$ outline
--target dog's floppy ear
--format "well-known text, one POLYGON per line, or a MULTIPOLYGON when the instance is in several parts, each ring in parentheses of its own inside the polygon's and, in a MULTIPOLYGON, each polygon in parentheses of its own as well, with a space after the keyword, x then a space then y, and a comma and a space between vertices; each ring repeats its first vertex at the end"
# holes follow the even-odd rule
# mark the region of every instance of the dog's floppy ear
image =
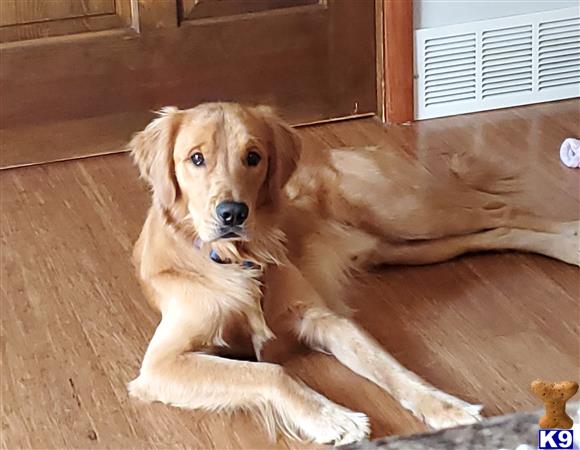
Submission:
POLYGON ((181 115, 178 109, 174 107, 166 107, 159 112, 159 116, 155 119, 142 131, 136 134, 128 145, 129 150, 140 171, 141 175, 149 184, 153 191, 154 201, 163 208, 169 208, 175 201, 178 194, 178 188, 174 170, 173 151, 175 139, 181 120, 181 115))
POLYGON ((257 106, 255 109, 267 125, 271 132, 268 144, 270 148, 268 173, 265 187, 268 191, 269 200, 276 201, 279 194, 294 172, 300 159, 301 147, 301 143, 300 139, 293 129, 280 118, 275 113, 269 106, 257 106))

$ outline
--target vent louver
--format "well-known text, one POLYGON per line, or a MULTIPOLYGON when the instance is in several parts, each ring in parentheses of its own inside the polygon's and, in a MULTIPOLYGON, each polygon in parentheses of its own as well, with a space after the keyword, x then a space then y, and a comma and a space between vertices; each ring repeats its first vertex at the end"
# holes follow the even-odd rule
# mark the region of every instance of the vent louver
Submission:
POLYGON ((475 99, 475 73, 476 51, 474 34, 467 34, 444 38, 430 39, 425 42, 425 105, 432 105, 470 99, 475 99))
POLYGON ((508 95, 515 92, 532 92, 532 27, 530 25, 482 32, 482 99, 498 95, 508 95))
POLYGON ((417 119, 429 118, 576 97, 580 97, 580 11, 577 7, 557 10, 415 31, 415 110, 417 119))
POLYGON ((580 17, 562 20, 540 23, 538 40, 539 44, 539 90, 580 83, 580 17))

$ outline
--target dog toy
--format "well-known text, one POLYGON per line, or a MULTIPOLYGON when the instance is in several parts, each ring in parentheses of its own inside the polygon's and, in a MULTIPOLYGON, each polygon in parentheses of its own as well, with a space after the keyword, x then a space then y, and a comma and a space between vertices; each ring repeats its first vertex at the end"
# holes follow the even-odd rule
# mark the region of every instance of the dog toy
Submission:
POLYGON ((545 409, 545 415, 541 417, 539 424, 542 429, 568 429, 572 427, 573 421, 566 413, 565 407, 567 401, 577 392, 579 387, 578 383, 573 381, 549 382, 537 379, 531 383, 531 391, 544 403, 545 409))
POLYGON ((570 168, 580 168, 580 140, 572 138, 568 138, 563 141, 560 150, 560 157, 563 164, 570 168))

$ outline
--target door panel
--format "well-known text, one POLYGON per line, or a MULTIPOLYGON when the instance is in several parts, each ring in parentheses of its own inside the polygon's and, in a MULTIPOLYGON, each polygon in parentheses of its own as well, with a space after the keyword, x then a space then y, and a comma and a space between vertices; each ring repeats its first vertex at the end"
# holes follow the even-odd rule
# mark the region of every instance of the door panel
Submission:
POLYGON ((0 0, 0 42, 8 42, 42 38, 125 27, 130 26, 131 16, 131 0, 11 0, 0 0))
POLYGON ((48 2, 41 0, 3 0, 2 5, 2 13, 0 16, 0 26, 40 22, 45 21, 88 16, 100 14, 111 14, 115 12, 115 0, 65 0, 57 2, 48 2))
POLYGON ((198 19, 224 17, 248 13, 262 12, 285 8, 309 5, 319 3, 319 0, 247 0, 243 1, 237 0, 183 0, 182 16, 184 20, 193 20, 198 19))
MULTIPOLYGON (((267 1, 202 0, 198 2, 159 0, 132 0, 127 21, 134 26, 98 32, 80 32, 71 35, 5 43, 0 46, 0 91, 2 95, 0 106, 0 165, 4 167, 85 156, 119 150, 119 135, 128 137, 151 118, 151 111, 166 105, 174 105, 184 108, 206 101, 223 100, 272 104, 293 124, 376 112, 374 8, 374 0, 330 0, 326 2, 275 0, 267 1), (76 126, 88 131, 82 145, 71 145, 71 136, 79 136, 76 126), (51 133, 51 123, 61 134, 51 133)), ((119 7, 123 0, 115 0, 115 8, 119 7)))

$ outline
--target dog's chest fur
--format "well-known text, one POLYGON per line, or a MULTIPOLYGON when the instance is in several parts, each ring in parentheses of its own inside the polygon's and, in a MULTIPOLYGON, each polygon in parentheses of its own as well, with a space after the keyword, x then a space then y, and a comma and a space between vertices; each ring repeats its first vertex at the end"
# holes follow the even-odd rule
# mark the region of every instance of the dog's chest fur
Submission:
POLYGON ((212 281, 219 280, 219 289, 213 290, 219 297, 215 303, 215 313, 220 316, 215 323, 219 325, 213 330, 209 344, 220 347, 229 346, 239 339, 240 335, 249 334, 257 358, 261 359, 261 350, 265 342, 274 337, 265 320, 261 302, 263 297, 261 280, 262 272, 259 267, 251 268, 235 263, 233 264, 220 264, 216 267, 212 267, 212 272, 216 272, 217 278, 212 277, 212 281))
POLYGON ((170 226, 158 211, 152 208, 135 248, 134 260, 139 276, 145 287, 152 304, 163 313, 166 301, 170 301, 173 294, 154 288, 156 278, 170 275, 175 281, 173 287, 184 292, 181 296, 185 309, 195 311, 194 315, 200 318, 196 325, 199 329, 197 343, 207 350, 217 347, 225 347, 236 343, 229 342, 227 330, 233 328, 248 328, 256 355, 260 359, 262 345, 273 336, 265 320, 261 304, 263 271, 269 264, 278 264, 285 259, 284 235, 277 228, 260 233, 248 248, 228 241, 195 245, 195 239, 180 230, 170 226), (211 257, 213 252, 219 255, 219 259, 229 263, 221 264, 211 257))

